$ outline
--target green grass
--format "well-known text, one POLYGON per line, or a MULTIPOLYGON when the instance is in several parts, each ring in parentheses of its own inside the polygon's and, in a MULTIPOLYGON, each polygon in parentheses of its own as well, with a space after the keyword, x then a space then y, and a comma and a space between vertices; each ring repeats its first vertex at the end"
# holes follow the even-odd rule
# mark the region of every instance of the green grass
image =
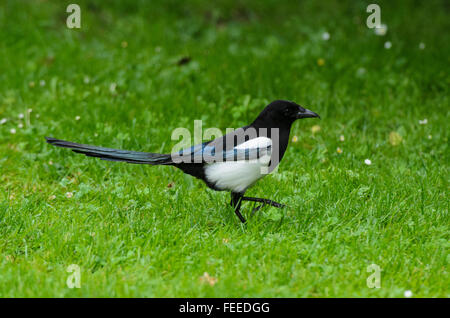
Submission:
MULTIPOLYGON (((0 126, 0 296, 7 297, 131 297, 401 297, 410 289, 414 296, 449 297, 448 135, 449 101, 449 13, 445 1, 380 2, 382 21, 389 26, 386 36, 378 36, 365 26, 367 1, 282 2, 276 1, 206 1, 124 2, 78 1, 82 9, 82 29, 70 30, 65 27, 67 3, 56 1, 6 1, 0 3, 0 117, 9 120, 0 126), (130 165, 100 161, 45 144, 44 135, 110 147, 168 153, 177 142, 169 137, 176 127, 186 127, 192 132, 195 118, 203 120, 203 127, 236 128, 250 122, 269 101, 276 99, 291 99, 320 114, 323 120, 300 120, 291 130, 299 141, 291 143, 277 173, 262 180, 246 194, 270 198, 288 205, 284 210, 264 208, 243 227, 228 205, 229 194, 205 189, 204 185, 173 168, 130 165), (368 264, 381 266, 381 288, 369 289, 366 284, 368 264), (66 285, 70 263, 81 267, 81 289, 69 289, 66 285), (201 279, 205 272, 218 281, 211 285, 201 279), (187 55, 193 59, 181 67, 176 62, 187 55), (390 143, 389 134, 402 137, 400 144, 390 143), (328 42, 322 39, 323 31, 332 35, 328 42), (312 125, 320 125, 320 131, 312 132, 312 125), (390 49, 383 48, 386 41, 393 43, 390 49)), ((246 205, 246 216, 252 205, 246 205)))

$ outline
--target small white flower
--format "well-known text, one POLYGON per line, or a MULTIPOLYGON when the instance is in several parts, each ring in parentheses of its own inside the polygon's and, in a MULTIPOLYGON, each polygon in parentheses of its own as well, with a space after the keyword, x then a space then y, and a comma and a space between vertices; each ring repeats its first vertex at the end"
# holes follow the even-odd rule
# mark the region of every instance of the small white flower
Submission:
POLYGON ((51 159, 48 163, 49 165, 53 165, 53 163, 51 159))
POLYGON ((388 41, 384 43, 384 48, 386 49, 390 49, 392 47, 392 43, 389 41, 388 41))
POLYGON ((85 84, 89 84, 90 82, 90 78, 87 76, 85 76, 83 80, 83 81, 85 84))
POLYGON ((23 119, 24 118, 24 114, 22 113, 21 112, 18 116, 19 119, 23 119))
POLYGON ((68 192, 64 195, 68 198, 72 198, 73 197, 73 193, 72 192, 68 192))
POLYGON ((432 139, 432 135, 428 135, 428 139, 432 140, 430 139, 432 139))
POLYGON ((75 119, 77 121, 81 119, 81 117, 80 116, 76 116, 75 119))
POLYGON ((411 290, 406 290, 404 293, 404 297, 408 298, 412 297, 413 294, 411 290))
POLYGON ((344 135, 340 135, 339 139, 341 142, 345 141, 345 139, 344 135))
POLYGON ((324 32, 322 35, 322 39, 326 41, 330 39, 330 34, 328 32, 324 32))
POLYGON ((23 128, 23 124, 21 123, 19 123, 18 126, 18 128, 21 128, 19 129, 23 128))
POLYGON ((381 24, 375 28, 374 31, 376 35, 380 36, 384 36, 387 32, 388 28, 386 24, 381 24))
POLYGON ((429 122, 428 121, 426 118, 422 120, 419 120, 419 124, 421 125, 425 125, 429 122))
POLYGON ((297 136, 293 136, 292 141, 293 143, 294 141, 294 143, 298 141, 298 137, 297 136))
POLYGON ((33 111, 30 107, 27 111, 29 112, 27 113, 31 113, 33 111))
POLYGON ((361 77, 362 76, 366 73, 366 69, 364 67, 360 67, 359 69, 358 67, 357 74, 356 72, 357 76, 361 77))
POLYGON ((423 48, 424 50, 426 46, 425 43, 421 42, 419 44, 419 49, 423 50, 423 48))
POLYGON ((39 84, 40 84, 41 87, 45 86, 46 84, 45 80, 40 80, 39 84))
POLYGON ((0 121, 1 126, 2 125, 6 123, 7 121, 7 119, 6 118, 2 118, 0 121))
POLYGON ((364 162, 366 165, 371 165, 372 163, 370 159, 365 159, 364 162))
POLYGON ((116 93, 117 84, 115 83, 111 83, 109 87, 109 89, 112 94, 116 93))
POLYGON ((339 147, 338 146, 337 150, 336 150, 338 154, 340 154, 344 151, 339 147))
POLYGON ((11 134, 15 134, 16 133, 16 129, 12 128, 11 127, 10 132, 11 134))

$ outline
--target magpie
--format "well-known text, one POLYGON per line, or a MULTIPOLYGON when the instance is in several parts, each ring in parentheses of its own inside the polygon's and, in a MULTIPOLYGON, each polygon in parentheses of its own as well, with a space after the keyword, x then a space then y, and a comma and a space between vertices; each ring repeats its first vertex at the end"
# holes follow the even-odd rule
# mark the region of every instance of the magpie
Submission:
POLYGON ((169 154, 152 153, 113 149, 71 142, 50 137, 45 137, 48 143, 59 147, 68 148, 77 153, 110 161, 121 161, 136 164, 163 165, 174 166, 186 173, 205 182, 208 187, 217 191, 231 191, 231 204, 235 213, 242 223, 247 222, 240 212, 242 201, 250 201, 262 204, 253 209, 252 214, 267 205, 279 208, 284 207, 284 205, 268 199, 243 196, 244 193, 260 179, 274 170, 283 157, 288 145, 291 126, 296 119, 320 117, 317 113, 309 110, 291 101, 281 100, 275 100, 266 106, 254 121, 249 125, 237 129, 221 137, 169 154))

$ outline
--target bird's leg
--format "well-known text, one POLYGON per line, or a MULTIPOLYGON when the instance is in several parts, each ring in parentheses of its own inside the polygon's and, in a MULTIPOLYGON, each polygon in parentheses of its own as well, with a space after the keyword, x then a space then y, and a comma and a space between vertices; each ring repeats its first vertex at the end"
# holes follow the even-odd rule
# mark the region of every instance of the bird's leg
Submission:
POLYGON ((264 204, 261 207, 265 204, 270 205, 274 207, 281 208, 286 206, 284 205, 279 203, 271 200, 262 198, 246 197, 242 197, 242 201, 246 201, 259 202, 264 204))
POLYGON ((231 195, 231 201, 230 203, 231 205, 234 209, 235 213, 243 224, 244 223, 247 221, 245 219, 240 212, 241 203, 242 203, 243 194, 239 193, 232 192, 231 195))

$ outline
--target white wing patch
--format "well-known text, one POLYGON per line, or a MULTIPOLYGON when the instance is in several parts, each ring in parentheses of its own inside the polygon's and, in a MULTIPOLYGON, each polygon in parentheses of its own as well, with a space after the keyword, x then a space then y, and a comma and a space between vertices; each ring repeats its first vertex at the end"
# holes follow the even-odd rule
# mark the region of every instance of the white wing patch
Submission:
MULTIPOLYGON (((205 174, 208 181, 215 184, 216 187, 221 190, 227 190, 235 192, 243 192, 258 180, 266 175, 267 168, 269 164, 271 155, 269 151, 269 153, 257 159, 245 161, 236 161, 218 162, 205 165, 205 174)), ((243 143, 235 147, 235 149, 252 149, 259 148, 264 149, 272 145, 272 139, 265 137, 258 137, 243 143)))
POLYGON ((235 149, 245 149, 262 148, 266 148, 272 145, 272 141, 270 138, 266 137, 259 137, 247 141, 235 147, 235 149))

